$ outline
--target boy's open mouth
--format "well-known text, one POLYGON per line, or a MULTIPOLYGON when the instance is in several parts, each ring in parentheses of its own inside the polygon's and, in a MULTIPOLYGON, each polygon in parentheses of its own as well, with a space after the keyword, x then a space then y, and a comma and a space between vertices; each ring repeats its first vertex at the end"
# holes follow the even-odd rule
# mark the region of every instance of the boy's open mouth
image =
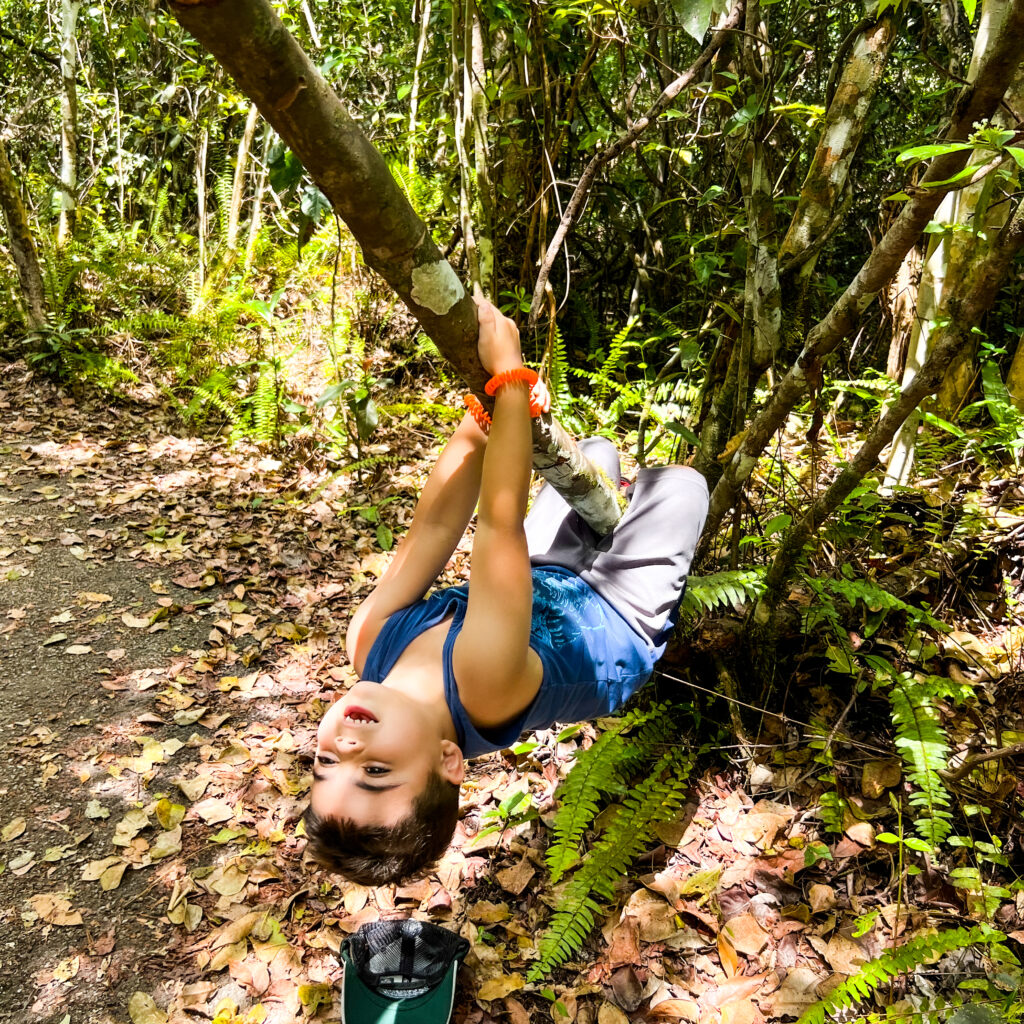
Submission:
POLYGON ((362 723, 377 723, 378 719, 370 712, 363 708, 356 706, 347 707, 343 716, 346 721, 357 724, 362 723))

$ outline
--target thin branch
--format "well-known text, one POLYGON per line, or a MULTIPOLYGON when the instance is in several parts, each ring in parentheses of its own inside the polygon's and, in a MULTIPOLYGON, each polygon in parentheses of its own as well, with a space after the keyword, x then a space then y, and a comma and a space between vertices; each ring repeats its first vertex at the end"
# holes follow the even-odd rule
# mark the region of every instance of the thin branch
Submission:
POLYGON ((26 42, 16 35, 4 29, 0 28, 0 36, 9 40, 15 43, 42 60, 47 62, 59 69, 61 65, 59 59, 44 51, 26 42))
POLYGON ((981 752, 968 756, 959 767, 953 770, 939 772, 945 781, 953 783, 961 780, 977 767, 986 762, 1024 755, 1024 742, 986 752, 981 752))
POLYGON ((683 89, 690 85, 703 70, 737 27, 744 9, 744 0, 738 0, 730 15, 714 34, 710 43, 686 72, 669 84, 646 113, 636 120, 616 141, 593 157, 581 176, 545 254, 535 285, 528 323, 531 329, 535 327, 542 307, 545 290, 553 264, 568 232, 579 217, 597 172, 631 146, 639 137, 669 106, 683 89))

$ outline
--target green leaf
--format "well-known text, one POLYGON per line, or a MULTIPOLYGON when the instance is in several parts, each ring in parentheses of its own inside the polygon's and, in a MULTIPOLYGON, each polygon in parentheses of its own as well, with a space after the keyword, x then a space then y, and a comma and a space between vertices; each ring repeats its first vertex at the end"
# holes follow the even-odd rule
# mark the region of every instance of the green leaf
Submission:
POLYGON ((272 188, 279 193, 285 192, 297 185, 301 179, 304 172, 303 165, 291 151, 282 147, 273 147, 268 163, 268 177, 272 188))
POLYGON ((685 31, 699 43, 702 41, 710 25, 714 7, 714 0, 673 0, 673 6, 685 31))
POLYGON ((965 432, 958 427, 944 419, 926 410, 922 410, 921 415, 923 420, 930 425, 937 427, 945 431, 958 438, 964 438, 965 432))
POLYGON ((918 852, 930 853, 934 853, 934 847, 930 843, 916 837, 909 837, 904 840, 904 845, 908 848, 918 852))
POLYGON ((377 407, 370 396, 365 394, 361 397, 350 400, 349 406, 355 418, 360 439, 367 440, 374 432, 378 424, 379 418, 377 407))
POLYGON ((387 551, 391 550, 393 543, 393 536, 392 531, 384 524, 382 523, 377 526, 376 535, 377 541, 379 545, 383 550, 387 551))
POLYGON ((312 221, 314 225, 319 224, 323 218, 332 212, 333 208, 326 196, 315 186, 309 186, 303 192, 300 202, 300 211, 312 221))
POLYGON ((971 143, 953 142, 951 143, 942 143, 928 144, 909 148, 900 152, 897 156, 897 162, 901 163, 928 159, 950 153, 973 149, 971 143))
POLYGON ((961 0, 965 14, 969 23, 973 23, 974 18, 977 6, 977 0, 961 0))
POLYGON ((695 433, 678 420, 672 420, 665 423, 665 427, 668 431, 684 438, 690 444, 696 446, 700 443, 699 439, 695 433))

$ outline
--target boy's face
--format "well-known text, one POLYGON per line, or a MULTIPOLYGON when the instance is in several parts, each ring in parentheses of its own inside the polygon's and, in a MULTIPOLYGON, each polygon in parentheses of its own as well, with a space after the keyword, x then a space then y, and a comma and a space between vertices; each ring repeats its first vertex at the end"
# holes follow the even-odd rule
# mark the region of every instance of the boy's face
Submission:
POLYGON ((411 813, 413 801, 423 790, 431 773, 436 770, 449 781, 460 783, 463 775, 462 755, 456 744, 440 737, 436 726, 417 703, 397 691, 375 683, 358 682, 328 710, 318 729, 311 798, 312 810, 320 817, 342 817, 363 825, 395 825, 411 813))

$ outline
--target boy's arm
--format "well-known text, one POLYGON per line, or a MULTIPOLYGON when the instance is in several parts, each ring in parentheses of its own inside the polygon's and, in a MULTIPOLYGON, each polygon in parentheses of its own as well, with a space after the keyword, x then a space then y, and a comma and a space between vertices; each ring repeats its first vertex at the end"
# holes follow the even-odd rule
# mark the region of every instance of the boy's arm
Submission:
POLYGON ((420 598, 440 573, 461 539, 471 517, 478 498, 487 437, 467 413, 438 458, 418 501, 410 529, 398 546, 387 570, 369 597, 364 600, 353 616, 347 634, 347 652, 356 672, 361 674, 366 656, 382 626, 389 616, 420 598))
MULTIPOLYGON (((473 542, 468 603, 464 624, 453 648, 453 666, 463 705, 475 723, 484 727, 502 724, 529 704, 540 687, 542 671, 539 659, 529 646, 532 605, 532 577, 523 522, 526 509, 532 462, 532 437, 529 408, 529 385, 519 382, 502 387, 496 396, 493 420, 484 458, 477 526, 473 542)), ((492 375, 522 366, 516 325, 492 308, 481 307, 481 360, 492 375)))

